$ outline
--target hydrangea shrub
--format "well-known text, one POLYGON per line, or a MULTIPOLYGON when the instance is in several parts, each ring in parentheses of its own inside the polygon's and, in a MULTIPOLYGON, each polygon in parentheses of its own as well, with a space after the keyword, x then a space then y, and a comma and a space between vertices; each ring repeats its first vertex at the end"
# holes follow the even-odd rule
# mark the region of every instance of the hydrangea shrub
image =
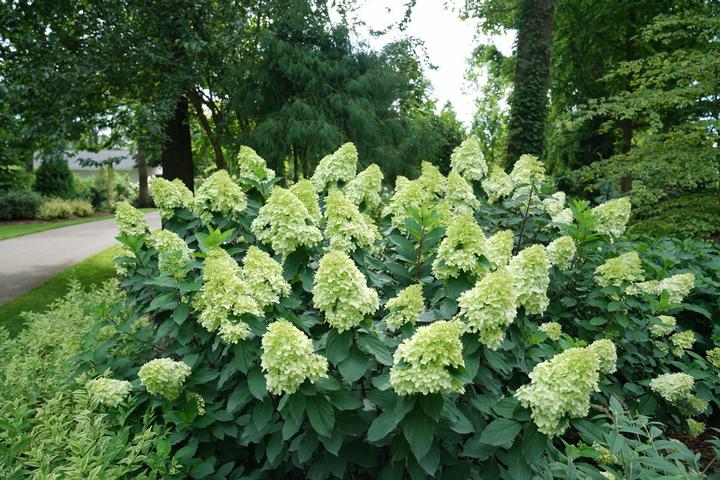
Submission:
MULTIPOLYGON (((416 179, 398 178, 389 196, 382 193, 382 173, 373 165, 358 174, 357 150, 349 143, 321 160, 313 178, 282 188, 255 152, 243 149, 235 171, 214 173, 192 196, 176 183, 155 179, 153 193, 163 216, 163 231, 150 234, 129 205, 117 213, 126 254, 118 259, 127 300, 116 307, 129 313, 126 324, 107 324, 112 333, 101 353, 83 361, 85 370, 135 386, 120 401, 132 401, 138 414, 159 408, 158 421, 171 430, 172 448, 183 469, 177 478, 487 478, 530 478, 554 475, 560 435, 569 442, 607 428, 607 413, 619 405, 641 415, 652 415, 686 432, 717 409, 719 356, 706 328, 693 328, 687 321, 710 311, 708 281, 691 261, 670 262, 664 255, 668 247, 641 245, 624 239, 625 203, 617 202, 594 207, 554 191, 539 159, 524 155, 509 174, 485 163, 471 139, 455 150, 448 179, 427 162, 416 179), (137 343, 132 356, 114 344, 114 339, 137 343)), ((120 396, 110 384, 93 387, 108 410, 120 396)), ((582 466, 598 475, 610 469, 591 458, 582 466)), ((597 435, 588 444, 605 441, 597 435)))

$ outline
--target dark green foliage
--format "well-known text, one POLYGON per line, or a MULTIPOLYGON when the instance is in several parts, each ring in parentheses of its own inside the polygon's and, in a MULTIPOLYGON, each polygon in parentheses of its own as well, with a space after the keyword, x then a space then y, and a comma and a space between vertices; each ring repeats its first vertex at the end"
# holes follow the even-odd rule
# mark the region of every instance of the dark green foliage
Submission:
POLYGON ((715 191, 710 193, 696 193, 666 200, 645 208, 643 212, 639 212, 629 229, 629 233, 640 238, 651 236, 691 237, 695 238, 717 239, 720 234, 720 192, 715 191))
POLYGON ((50 197, 55 197, 68 199, 75 196, 74 183, 74 178, 69 168, 66 160, 61 158, 50 158, 42 161, 41 165, 37 168, 34 190, 44 195, 50 197))
POLYGON ((12 190, 5 192, 0 192, 0 220, 34 219, 42 202, 42 198, 38 193, 19 190, 12 190))
POLYGON ((4 165, 0 164, 0 192, 11 190, 16 190, 31 191, 34 183, 35 178, 34 175, 21 165, 13 164, 4 165))

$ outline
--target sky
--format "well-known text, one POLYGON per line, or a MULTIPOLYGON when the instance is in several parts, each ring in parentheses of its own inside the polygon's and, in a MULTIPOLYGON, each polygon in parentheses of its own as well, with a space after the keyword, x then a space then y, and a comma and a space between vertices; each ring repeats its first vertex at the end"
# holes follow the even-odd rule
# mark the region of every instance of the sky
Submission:
MULTIPOLYGON (((459 118, 466 126, 470 125, 475 108, 476 90, 464 80, 467 62, 478 40, 492 40, 503 54, 508 55, 512 52, 514 32, 492 37, 477 37, 477 20, 461 20, 457 11, 453 11, 451 7, 460 5, 462 0, 417 0, 408 26, 404 33, 394 31, 381 37, 372 37, 368 34, 362 36, 373 48, 380 48, 385 44, 403 35, 417 37, 423 41, 431 64, 438 68, 434 70, 427 70, 426 74, 433 86, 432 94, 438 101, 438 109, 448 101, 452 103, 459 118)), ((393 23, 397 23, 404 16, 406 0, 365 0, 354 13, 372 29, 381 30, 393 23)))

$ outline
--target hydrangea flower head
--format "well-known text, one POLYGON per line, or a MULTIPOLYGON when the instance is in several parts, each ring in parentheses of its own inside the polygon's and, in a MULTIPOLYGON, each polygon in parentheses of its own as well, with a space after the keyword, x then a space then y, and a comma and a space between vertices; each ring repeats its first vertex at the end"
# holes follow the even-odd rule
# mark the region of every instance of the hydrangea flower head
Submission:
POLYGON ((118 202, 116 207, 115 216, 115 221, 121 234, 132 236, 138 236, 143 235, 148 232, 149 228, 143 213, 126 202, 118 202))
POLYGON ((687 398, 691 393, 694 386, 694 378, 688 374, 682 373, 666 373, 658 376, 650 382, 650 388, 661 396, 670 403, 676 403, 687 398))
POLYGON ((131 392, 133 388, 131 383, 126 381, 100 377, 96 379, 89 380, 85 386, 88 393, 93 401, 106 406, 115 407, 131 392))
POLYGON ((405 221, 408 217, 408 208, 426 208, 434 210, 444 217, 449 214, 449 207, 443 200, 447 187, 447 181, 435 166, 427 162, 422 162, 422 175, 418 179, 411 181, 399 175, 396 180, 395 192, 383 210, 382 215, 391 217, 391 224, 403 232, 407 233, 405 221))
POLYGON ((547 294, 547 289, 549 285, 549 262, 544 246, 537 244, 522 250, 510 260, 508 268, 513 279, 518 296, 518 303, 523 306, 528 314, 542 314, 550 303, 547 294))
POLYGON ((360 324, 366 315, 370 315, 378 309, 379 299, 376 290, 367 287, 365 278, 348 255, 340 251, 331 250, 321 258, 315 277, 315 281, 312 293, 314 306, 325 313, 325 321, 340 332, 348 330, 360 324))
POLYGON ((471 214, 462 214, 454 217, 447 228, 446 235, 439 246, 437 256, 432 266, 433 274, 440 279, 445 279, 457 277, 463 272, 471 274, 479 270, 480 266, 480 257, 484 254, 485 237, 481 227, 475 221, 471 214))
POLYGON ((507 264, 512 256, 512 250, 514 245, 513 232, 510 230, 504 230, 496 233, 487 239, 485 243, 485 251, 484 253, 486 257, 495 269, 507 265, 507 264))
POLYGON ((252 223, 251 230, 258 240, 266 244, 270 244, 276 253, 286 256, 293 252, 300 246, 310 247, 322 241, 322 235, 320 231, 315 225, 311 215, 301 200, 290 191, 279 187, 275 187, 266 203, 260 210, 258 215, 252 223))
POLYGON ((480 202, 475 195, 471 186, 463 177, 454 170, 451 170, 447 178, 447 185, 446 200, 453 212, 463 214, 472 214, 475 209, 479 208, 480 202))
POLYGON ((693 438, 697 438, 705 432, 706 428, 706 424, 702 422, 689 418, 687 419, 688 429, 688 434, 693 438))
POLYGON ((399 395, 459 392, 464 392, 462 383, 451 374, 450 369, 456 369, 464 366, 461 337, 464 326, 458 321, 436 321, 429 325, 418 328, 412 337, 403 341, 397 348, 394 354, 394 364, 390 371, 390 382, 395 391, 399 395))
POLYGON ((562 271, 567 270, 570 266, 576 254, 576 246, 574 240, 569 236, 562 236, 552 241, 546 248, 548 259, 551 265, 562 271))
POLYGON ((151 233, 151 241, 153 245, 158 252, 158 267, 161 272, 170 274, 178 278, 184 278, 188 264, 193 258, 192 252, 183 239, 173 232, 166 230, 158 230, 151 233))
POLYGON ((626 283, 635 283, 644 279, 644 271, 638 253, 633 251, 626 253, 614 258, 609 259, 595 269, 595 280, 601 287, 614 286, 620 286, 626 283))
POLYGON ((328 155, 321 159, 311 179, 312 182, 318 192, 322 192, 332 184, 347 184, 354 178, 356 174, 358 155, 357 150, 353 143, 346 143, 332 154, 328 155))
POLYGON ((194 202, 194 212, 199 216, 206 218, 212 218, 213 214, 229 215, 234 217, 241 214, 247 206, 246 197, 240 186, 232 179, 226 170, 219 170, 208 177, 197 190, 194 202))
POLYGON ((671 336, 670 340, 674 346, 673 352, 676 356, 680 357, 684 355, 686 350, 691 350, 695 342, 695 333, 691 330, 685 330, 685 331, 676 333, 671 336))
POLYGON ((529 186, 534 183, 536 189, 545 181, 545 168, 542 162, 534 155, 524 154, 517 160, 510 174, 511 179, 515 188, 519 188, 523 186, 529 186))
POLYGON ((242 177, 251 179, 258 182, 271 179, 275 177, 275 172, 267 167, 265 160, 257 154, 255 150, 247 146, 241 146, 236 158, 234 167, 237 171, 237 175, 242 177))
POLYGON ((247 338, 250 332, 248 327, 244 322, 231 319, 231 315, 239 317, 245 314, 262 315, 261 308, 252 296, 248 285, 244 282, 242 272, 233 258, 224 249, 216 248, 207 252, 203 272, 203 285, 201 291, 195 296, 195 307, 202 310, 198 320, 203 327, 211 332, 221 329, 221 338, 228 343, 235 343, 239 340, 247 338))
POLYGON ((678 274, 667 277, 661 280, 654 289, 658 295, 665 291, 667 291, 669 295, 668 302, 675 304, 681 303, 684 299, 692 290, 694 288, 695 278, 694 274, 690 273, 685 273, 683 274, 678 274))
POLYGON ((515 395, 524 407, 531 409, 531 416, 539 431, 549 436, 561 435, 567 427, 569 418, 585 417, 588 413, 590 406, 590 396, 593 391, 598 391, 599 373, 598 358, 593 350, 586 348, 570 348, 549 360, 536 365, 530 374, 531 383, 518 388, 515 395))
POLYGON ((325 214, 327 221, 325 235, 330 241, 330 248, 347 252, 353 251, 357 248, 370 248, 380 237, 377 227, 369 217, 361 214, 356 205, 352 202, 338 189, 332 189, 327 197, 325 214))
POLYGON ((666 336, 672 333, 676 325, 676 318, 672 316, 660 315, 658 317, 661 323, 655 324, 650 326, 650 330, 651 336, 658 338, 666 336))
POLYGON ((326 376, 328 364, 325 358, 315 353, 312 342, 303 332, 285 319, 279 319, 269 325, 267 330, 262 339, 261 367, 266 373, 266 383, 268 391, 277 394, 286 393, 293 394, 306 379, 314 383, 318 378, 326 376))
POLYGON ((544 199, 542 203, 544 211, 551 217, 554 217, 561 213, 565 207, 566 197, 565 192, 559 191, 544 199))
POLYGON ((306 179, 301 179, 290 187, 290 191, 304 204, 309 214, 315 222, 319 222, 322 216, 322 215, 319 205, 319 197, 311 181, 306 179))
POLYGON ((612 239, 619 237, 624 233, 631 214, 631 206, 629 198, 623 196, 622 198, 610 200, 593 208, 592 213, 595 223, 594 229, 597 233, 608 235, 612 239))
POLYGON ((548 338, 552 341, 558 341, 562 334, 562 327, 559 323, 555 322, 547 322, 539 325, 539 330, 547 335, 548 338))
POLYGON ((424 300, 421 284, 413 284, 400 291, 397 296, 389 300, 386 305, 386 308, 389 312, 386 322, 389 330, 396 330, 406 324, 414 325, 417 319, 424 310, 424 300))
POLYGON ((616 366, 617 360, 617 354, 615 345, 611 340, 605 339, 601 339, 595 341, 586 348, 590 350, 596 354, 598 361, 598 365, 599 373, 607 375, 613 373, 617 370, 616 366))
POLYGON ((138 375, 141 382, 146 388, 149 393, 164 397, 169 400, 173 400, 177 398, 182 391, 182 387, 186 379, 191 374, 191 369, 188 365, 181 361, 177 361, 167 358, 160 358, 149 361, 140 368, 138 375))
POLYGON ((505 269, 500 269, 485 276, 471 289, 463 293, 458 299, 460 310, 458 317, 464 320, 468 330, 472 332, 478 332, 480 342, 495 351, 505 338, 505 329, 515 320, 517 309, 517 299, 512 277, 505 269))
POLYGON ((554 226, 559 227, 572 224, 574 220, 574 216, 570 208, 565 208, 555 215, 551 217, 551 222, 554 226))
POLYGON ((154 178, 150 184, 150 194, 163 219, 172 218, 176 209, 184 208, 191 209, 193 202, 193 194, 180 179, 176 179, 169 181, 163 178, 154 178))
POLYGON ((486 179, 482 181, 482 186, 487 196, 488 203, 492 204, 502 198, 509 196, 514 189, 513 180, 500 166, 494 165, 491 169, 490 174, 486 179))
POLYGON ((380 194, 382 186, 383 175, 379 167, 373 163, 360 173, 348 183, 344 190, 345 195, 358 207, 362 206, 365 211, 373 211, 381 204, 381 198, 380 194))
POLYGON ((714 367, 720 369, 720 347, 715 347, 712 349, 707 351, 706 354, 707 361, 714 367))
POLYGON ((452 170, 456 171, 468 181, 478 181, 483 179, 486 175, 488 171, 488 167, 481 149, 478 139, 474 136, 470 136, 453 150, 450 161, 452 170))
POLYGON ((244 282, 250 295, 261 309, 273 304, 278 304, 280 296, 285 296, 289 294, 291 289, 290 285, 284 280, 282 266, 277 262, 267 253, 255 246, 251 246, 248 250, 243 260, 243 266, 241 275, 244 282))

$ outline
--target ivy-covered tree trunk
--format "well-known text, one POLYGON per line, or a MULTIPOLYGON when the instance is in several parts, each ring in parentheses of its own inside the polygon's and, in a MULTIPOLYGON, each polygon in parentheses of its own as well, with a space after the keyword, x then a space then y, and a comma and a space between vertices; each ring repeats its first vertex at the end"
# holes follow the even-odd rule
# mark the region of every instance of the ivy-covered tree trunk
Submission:
POLYGON ((177 178, 181 179, 190 190, 194 190, 194 174, 188 106, 188 99, 183 95, 177 102, 174 114, 165 127, 166 139, 161 152, 161 161, 164 179, 172 180, 177 178))
POLYGON ((510 113, 507 154, 509 166, 513 165, 520 155, 528 153, 541 156, 544 148, 548 98, 547 94, 549 82, 552 32, 555 8, 555 0, 519 0, 516 26, 518 31, 514 87, 510 100, 510 113))
POLYGON ((139 142, 137 149, 138 184, 139 186, 138 207, 149 207, 151 203, 148 187, 148 163, 144 147, 139 142))

